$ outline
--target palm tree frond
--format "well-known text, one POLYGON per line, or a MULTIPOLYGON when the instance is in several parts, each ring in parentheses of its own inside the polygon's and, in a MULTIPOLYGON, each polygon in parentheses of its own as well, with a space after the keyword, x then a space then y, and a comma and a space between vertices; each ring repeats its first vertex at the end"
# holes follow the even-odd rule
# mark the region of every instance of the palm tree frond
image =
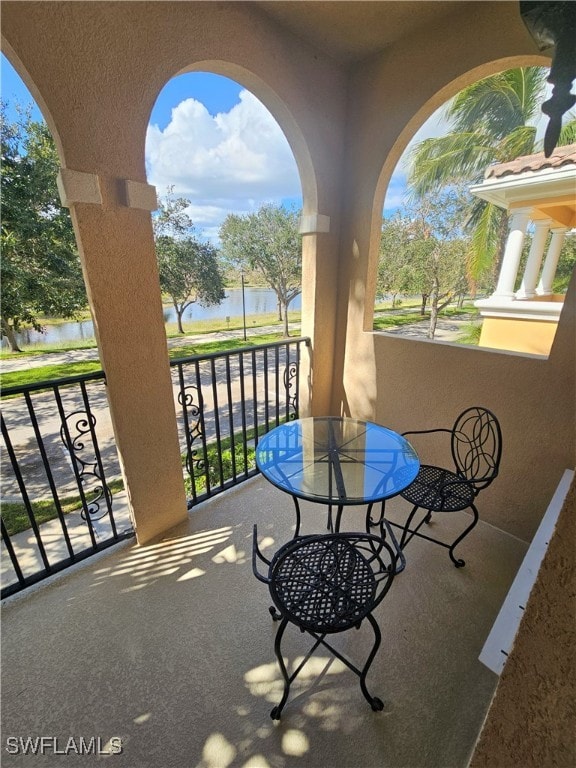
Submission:
POLYGON ((523 125, 510 132, 498 145, 499 162, 507 162, 522 156, 533 154, 536 148, 536 137, 537 129, 533 126, 523 125))
POLYGON ((563 126, 561 130, 558 142, 558 146, 563 146, 576 143, 576 117, 572 113, 568 113, 569 120, 563 126))
POLYGON ((478 209, 475 225, 471 240, 467 264, 467 270, 471 280, 477 282, 490 271, 494 263, 498 244, 499 225, 502 213, 501 209, 488 202, 483 207, 478 209))
POLYGON ((494 152, 487 138, 477 132, 467 134, 453 133, 440 137, 425 140, 416 145, 408 155, 409 170, 408 177, 408 186, 416 196, 421 196, 440 186, 463 179, 481 178, 487 165, 494 159, 494 152))
POLYGON ((522 69, 508 70, 483 79, 463 89, 452 101, 448 114, 449 118, 454 119, 453 130, 458 132, 468 131, 481 125, 496 139, 502 139, 512 130, 536 118, 539 105, 545 90, 547 70, 540 67, 529 67, 522 69))

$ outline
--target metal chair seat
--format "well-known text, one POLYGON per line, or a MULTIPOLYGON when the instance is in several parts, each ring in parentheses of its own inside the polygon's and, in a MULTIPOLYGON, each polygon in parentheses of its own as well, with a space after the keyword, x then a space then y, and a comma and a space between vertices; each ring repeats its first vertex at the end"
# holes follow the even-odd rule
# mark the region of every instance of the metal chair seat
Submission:
POLYGON ((474 488, 463 481, 462 477, 444 468, 424 464, 420 469, 418 475, 411 485, 402 492, 402 498, 413 504, 431 511, 442 511, 446 512, 459 511, 467 508, 473 503, 475 495, 474 488))
POLYGON ((372 568, 364 555, 351 540, 326 536, 321 538, 314 537, 284 551, 280 550, 273 559, 270 568, 270 594, 280 614, 304 629, 324 633, 341 632, 356 626, 373 610, 377 584, 372 568))
POLYGON ((255 525, 253 544, 253 572, 256 577, 268 585, 275 608, 270 609, 273 617, 280 621, 275 640, 275 652, 284 681, 284 690, 281 702, 270 711, 272 719, 278 719, 287 700, 291 684, 316 649, 321 645, 327 649, 359 676, 362 693, 374 711, 383 710, 383 703, 379 698, 371 696, 366 687, 366 676, 381 642, 381 633, 372 613, 390 588, 396 569, 397 555, 383 538, 366 533, 334 533, 294 538, 280 548, 270 561, 259 551, 255 525), (326 636, 359 627, 366 618, 375 633, 373 647, 362 669, 357 668, 352 662, 325 640, 326 636), (282 637, 289 622, 315 639, 314 644, 292 675, 288 674, 281 648, 282 637), (260 574, 257 567, 257 558, 269 567, 266 575, 260 574))

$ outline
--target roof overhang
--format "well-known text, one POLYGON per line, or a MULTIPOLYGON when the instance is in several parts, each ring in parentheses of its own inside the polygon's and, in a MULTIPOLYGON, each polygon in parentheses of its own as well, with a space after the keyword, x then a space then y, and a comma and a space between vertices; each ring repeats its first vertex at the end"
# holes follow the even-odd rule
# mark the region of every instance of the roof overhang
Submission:
POLYGON ((576 165, 568 165, 558 168, 551 168, 494 178, 485 179, 482 183, 471 186, 469 191, 478 197, 507 210, 511 210, 524 207, 533 209, 533 218, 550 218, 564 226, 572 227, 576 226, 576 165))

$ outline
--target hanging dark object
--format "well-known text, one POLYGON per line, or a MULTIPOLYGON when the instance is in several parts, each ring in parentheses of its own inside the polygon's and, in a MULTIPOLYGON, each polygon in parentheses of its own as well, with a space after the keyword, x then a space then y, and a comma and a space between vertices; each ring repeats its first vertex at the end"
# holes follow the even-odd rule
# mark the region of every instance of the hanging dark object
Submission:
POLYGON ((521 16, 527 28, 541 51, 554 48, 548 82, 554 85, 550 99, 543 103, 542 112, 550 117, 544 140, 544 155, 549 158, 557 144, 562 126, 562 115, 576 103, 576 96, 570 93, 573 81, 576 77, 576 2, 572 0, 565 2, 552 2, 544 0, 521 0, 519 4, 521 16))

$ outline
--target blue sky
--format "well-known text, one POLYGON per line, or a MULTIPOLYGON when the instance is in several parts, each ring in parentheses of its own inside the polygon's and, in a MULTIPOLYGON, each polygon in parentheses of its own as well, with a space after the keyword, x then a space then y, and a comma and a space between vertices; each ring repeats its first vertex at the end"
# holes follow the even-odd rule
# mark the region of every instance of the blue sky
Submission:
MULTIPOLYGON (((258 99, 236 82, 214 74, 197 72, 181 75, 171 80, 160 93, 151 115, 146 144, 146 160, 148 181, 156 186, 158 195, 165 196, 168 186, 174 186, 174 194, 190 200, 189 213, 201 236, 217 243, 219 226, 229 212, 241 214, 256 210, 265 202, 301 207, 301 187, 295 162, 289 146, 279 126, 258 99)), ((2 100, 7 103, 9 119, 15 117, 14 105, 18 101, 22 105, 32 104, 34 119, 42 119, 41 114, 30 94, 6 58, 2 54, 1 61, 2 100)), ((398 167, 390 184, 384 208, 386 215, 400 207, 405 190, 405 173, 398 167)), ((418 139, 439 133, 443 125, 432 118, 417 135, 418 139)))

